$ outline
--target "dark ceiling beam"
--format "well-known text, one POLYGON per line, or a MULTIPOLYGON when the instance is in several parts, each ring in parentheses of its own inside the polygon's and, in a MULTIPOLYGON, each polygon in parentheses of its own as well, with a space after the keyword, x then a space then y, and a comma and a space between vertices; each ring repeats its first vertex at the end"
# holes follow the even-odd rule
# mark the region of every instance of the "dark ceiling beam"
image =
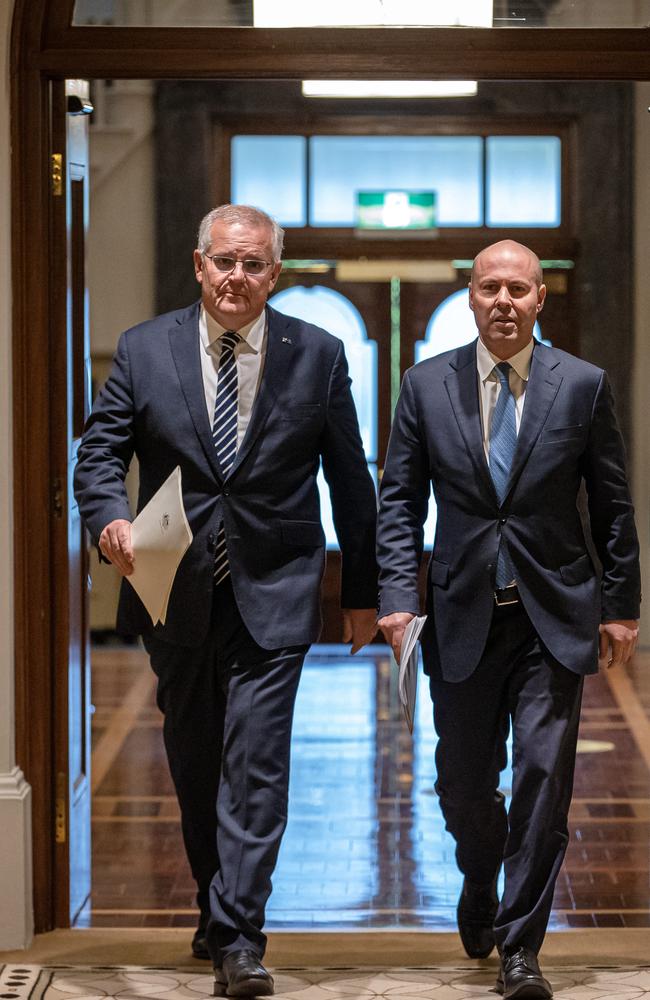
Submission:
POLYGON ((315 29, 63 27, 59 18, 49 24, 41 50, 33 52, 33 60, 44 74, 121 78, 162 78, 295 79, 314 77, 329 79, 431 79, 650 80, 650 30, 633 28, 615 29, 514 28, 510 29, 457 28, 327 28, 315 29))

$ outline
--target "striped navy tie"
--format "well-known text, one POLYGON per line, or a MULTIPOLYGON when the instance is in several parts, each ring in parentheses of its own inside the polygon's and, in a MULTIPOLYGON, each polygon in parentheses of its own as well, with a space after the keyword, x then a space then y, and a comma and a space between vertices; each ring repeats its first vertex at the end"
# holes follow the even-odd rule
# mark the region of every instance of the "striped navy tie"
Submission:
MULTIPOLYGON (((504 499, 517 440, 515 399, 511 391, 509 383, 510 364, 505 361, 495 366, 494 370, 501 384, 501 389, 493 412, 490 431, 489 470, 500 504, 504 499)), ((515 579, 515 573, 505 544, 500 543, 498 552, 495 585, 497 589, 505 588, 515 579)))
MULTIPOLYGON (((212 432, 219 463, 225 479, 232 469, 237 449, 238 388, 237 369, 234 350, 241 337, 234 331, 226 331, 221 338, 221 350, 217 378, 217 388, 212 432)), ((224 524, 222 522, 217 538, 214 573, 215 585, 226 579, 230 572, 228 562, 224 524)))

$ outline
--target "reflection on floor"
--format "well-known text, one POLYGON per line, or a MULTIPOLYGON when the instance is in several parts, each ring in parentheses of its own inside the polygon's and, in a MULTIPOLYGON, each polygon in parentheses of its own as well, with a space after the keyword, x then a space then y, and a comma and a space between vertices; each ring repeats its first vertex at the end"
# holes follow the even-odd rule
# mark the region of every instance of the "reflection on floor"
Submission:
MULTIPOLYGON (((290 817, 267 913, 268 928, 453 930, 460 882, 451 839, 444 829, 434 791, 434 736, 426 680, 420 684, 414 737, 409 735, 397 705, 396 678, 385 647, 376 646, 351 660, 342 646, 316 646, 306 665, 298 698, 293 741, 290 817)), ((181 843, 177 808, 162 746, 161 719, 154 703, 154 682, 144 653, 137 649, 95 648, 93 652, 93 901, 79 925, 99 927, 190 927, 195 923, 194 890, 181 843)), ((571 825, 571 842, 557 888, 550 929, 593 927, 650 927, 650 653, 641 653, 629 671, 603 674, 587 679, 571 825)), ((507 792, 511 776, 506 770, 501 784, 507 792)))
MULTIPOLYGON (((465 965, 457 966, 444 964, 415 968, 405 967, 378 969, 355 967, 317 968, 290 967, 274 969, 276 997, 309 1000, 372 1000, 376 998, 418 998, 422 1000, 471 1000, 494 997, 494 970, 465 965)), ((153 1000, 183 1000, 212 996, 212 977, 192 969, 159 968, 127 966, 79 967, 18 965, 5 966, 0 975, 0 988, 7 986, 11 992, 0 994, 16 1000, 69 1000, 83 998, 128 998, 145 996, 153 1000)), ((565 1000, 627 1000, 650 995, 650 965, 619 965, 606 968, 601 966, 544 968, 556 995, 565 1000)))

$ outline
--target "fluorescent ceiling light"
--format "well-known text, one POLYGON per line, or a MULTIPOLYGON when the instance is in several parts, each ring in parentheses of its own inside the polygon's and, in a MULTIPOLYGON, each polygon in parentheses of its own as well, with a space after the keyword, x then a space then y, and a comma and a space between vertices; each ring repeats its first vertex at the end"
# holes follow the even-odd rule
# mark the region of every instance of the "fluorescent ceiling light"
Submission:
POLYGON ((301 27, 393 25, 398 26, 468 26, 493 27, 493 0, 308 0, 253 0, 253 22, 255 27, 301 27))
POLYGON ((451 97, 474 96, 477 92, 477 81, 374 81, 306 80, 302 82, 302 95, 310 97, 357 98, 402 98, 451 97))

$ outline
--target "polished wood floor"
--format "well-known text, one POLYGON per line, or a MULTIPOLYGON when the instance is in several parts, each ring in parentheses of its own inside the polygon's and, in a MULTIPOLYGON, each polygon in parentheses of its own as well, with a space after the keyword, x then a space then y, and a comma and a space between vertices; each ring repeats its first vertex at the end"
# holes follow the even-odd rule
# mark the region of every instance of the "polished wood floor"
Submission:
MULTIPOLYGON (((351 660, 343 646, 316 646, 306 664, 299 693, 294 730, 289 821, 267 913, 268 928, 453 930, 460 883, 451 839, 444 829, 433 787, 435 738, 426 681, 420 688, 414 737, 410 737, 397 705, 396 680, 385 647, 376 646, 351 660)), ((194 891, 180 837, 178 812, 162 746, 161 719, 154 702, 154 681, 144 653, 137 648, 98 646, 93 649, 93 890, 91 904, 79 924, 100 927, 189 927, 195 924, 194 891)), ((587 679, 571 822, 571 841, 556 892, 550 929, 650 927, 650 653, 639 653, 628 671, 609 672, 587 679)), ((502 786, 507 792, 511 773, 503 772, 502 786)))

